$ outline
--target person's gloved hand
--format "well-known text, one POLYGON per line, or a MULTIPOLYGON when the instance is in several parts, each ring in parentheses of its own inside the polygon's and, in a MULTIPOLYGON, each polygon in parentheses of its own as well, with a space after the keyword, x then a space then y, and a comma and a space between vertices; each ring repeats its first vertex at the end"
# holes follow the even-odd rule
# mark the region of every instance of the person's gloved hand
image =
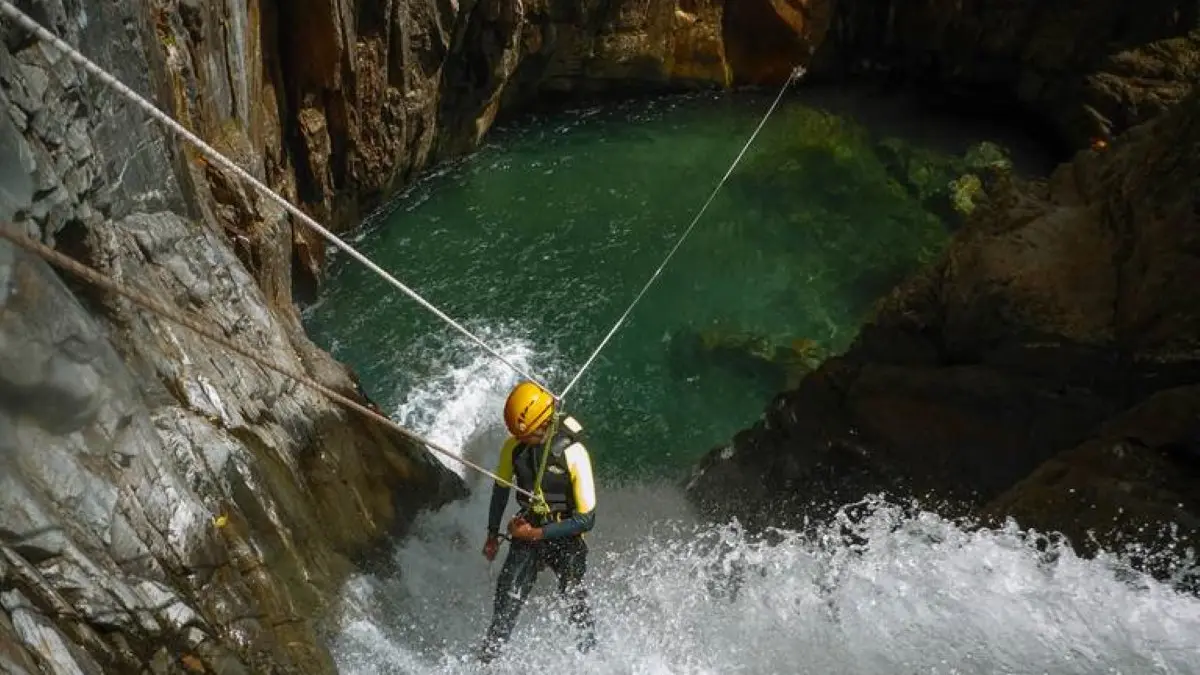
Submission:
POLYGON ((508 529, 510 535, 514 540, 532 541, 536 541, 542 538, 542 529, 533 527, 524 519, 520 517, 516 517, 510 521, 508 529))
POLYGON ((498 552, 499 544, 499 538, 495 536, 488 536, 483 549, 483 555, 489 562, 493 561, 498 552))

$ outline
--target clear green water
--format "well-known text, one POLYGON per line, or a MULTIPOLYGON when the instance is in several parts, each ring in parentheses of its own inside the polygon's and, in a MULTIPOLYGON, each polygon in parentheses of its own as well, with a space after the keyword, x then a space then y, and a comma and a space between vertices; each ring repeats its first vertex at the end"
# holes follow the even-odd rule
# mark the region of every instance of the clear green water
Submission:
MULTIPOLYGON (((701 354, 695 336, 747 332, 779 346, 803 337, 832 352, 846 348, 874 299, 944 243, 947 224, 922 204, 916 184, 943 185, 958 169, 944 149, 961 156, 971 138, 951 140, 932 132, 943 151, 886 138, 891 131, 871 131, 798 100, 786 99, 684 246, 571 395, 571 410, 587 427, 599 474, 630 477, 676 472, 757 419, 765 405, 785 385, 779 370, 750 358, 701 354)), ((769 104, 769 97, 708 94, 622 104, 533 119, 493 131, 486 146, 468 159, 428 175, 394 201, 391 211, 366 225, 356 247, 502 351, 530 366, 557 390, 564 386, 652 273, 736 155, 769 104)), ((456 443, 499 421, 500 395, 515 377, 402 294, 343 255, 333 258, 323 296, 305 315, 312 337, 361 373, 364 388, 398 420, 456 443)), ((907 137, 922 135, 910 122, 907 137)))

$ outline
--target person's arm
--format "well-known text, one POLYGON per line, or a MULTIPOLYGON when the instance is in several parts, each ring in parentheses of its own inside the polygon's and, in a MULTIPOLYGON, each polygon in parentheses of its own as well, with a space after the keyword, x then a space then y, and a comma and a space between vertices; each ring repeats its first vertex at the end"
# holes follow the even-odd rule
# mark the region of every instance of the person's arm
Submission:
POLYGON ((589 454, 581 443, 574 443, 565 450, 565 457, 572 484, 576 510, 570 517, 559 522, 546 524, 542 529, 542 539, 553 539, 573 536, 589 531, 594 527, 596 499, 593 475, 589 454))
MULTIPOLYGON (((506 485, 494 480, 489 512, 487 532, 489 537, 498 537, 500 523, 512 489, 506 485)), ((512 455, 516 442, 514 438, 509 438, 502 447, 500 455, 495 472, 499 478, 511 482, 513 475, 512 455)))

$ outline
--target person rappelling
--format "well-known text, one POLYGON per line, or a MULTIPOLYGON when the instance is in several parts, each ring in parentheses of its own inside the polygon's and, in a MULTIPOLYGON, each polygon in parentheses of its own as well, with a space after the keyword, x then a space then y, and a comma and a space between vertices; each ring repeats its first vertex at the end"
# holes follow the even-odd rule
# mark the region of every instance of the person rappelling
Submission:
POLYGON ((496 585, 492 620, 478 657, 485 664, 495 659, 511 635, 520 611, 542 567, 549 567, 558 578, 560 594, 570 602, 569 621, 581 632, 576 647, 585 654, 595 645, 594 622, 583 582, 588 548, 583 535, 594 527, 596 499, 590 456, 579 435, 583 428, 570 416, 560 416, 552 394, 534 382, 522 381, 510 393, 504 405, 504 422, 510 434, 502 446, 495 474, 504 482, 494 480, 483 556, 493 562, 499 547, 499 527, 511 491, 509 482, 534 495, 534 499, 519 490, 516 497, 520 509, 508 524, 510 546, 496 585))

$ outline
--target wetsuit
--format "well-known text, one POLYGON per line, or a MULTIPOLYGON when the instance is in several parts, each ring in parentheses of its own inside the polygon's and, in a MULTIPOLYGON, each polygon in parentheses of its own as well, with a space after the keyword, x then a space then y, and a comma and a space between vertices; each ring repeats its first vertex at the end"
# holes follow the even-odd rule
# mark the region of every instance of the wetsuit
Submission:
MULTIPOLYGON (((587 546, 582 535, 594 526, 596 500, 590 459, 585 446, 567 431, 561 431, 553 442, 542 482, 543 495, 551 513, 549 520, 540 520, 528 510, 529 498, 518 492, 517 499, 531 525, 543 528, 543 538, 537 541, 512 540, 498 580, 495 597, 493 617, 481 655, 481 660, 488 661, 495 657, 512 632, 518 615, 536 579, 540 567, 550 567, 559 579, 559 592, 571 602, 570 621, 581 633, 577 645, 581 651, 588 651, 594 644, 594 623, 582 579, 586 571, 587 546)), ((502 448, 496 472, 499 477, 531 492, 544 447, 540 444, 525 445, 510 437, 502 448)), ((511 490, 497 482, 494 486, 489 512, 488 535, 498 536, 501 519, 511 490)))

